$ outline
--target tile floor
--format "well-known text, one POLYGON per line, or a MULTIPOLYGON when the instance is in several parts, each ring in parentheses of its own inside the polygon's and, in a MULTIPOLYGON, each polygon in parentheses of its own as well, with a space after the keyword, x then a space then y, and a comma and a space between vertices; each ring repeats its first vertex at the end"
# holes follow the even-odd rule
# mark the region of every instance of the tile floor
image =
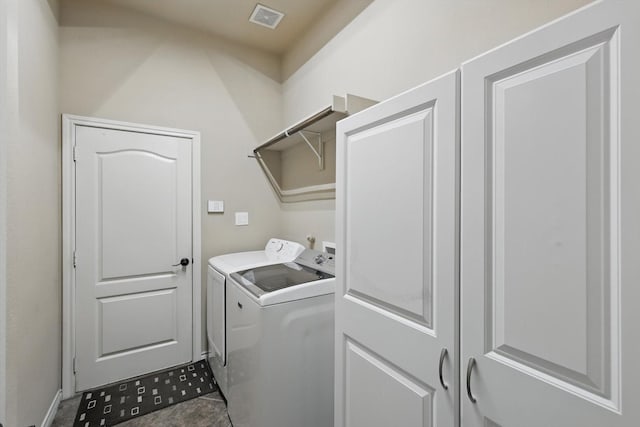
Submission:
MULTIPOLYGON (((174 405, 146 415, 132 419, 117 425, 125 427, 232 427, 224 402, 218 391, 216 392, 174 405)), ((61 402, 52 427, 72 427, 74 422, 81 395, 61 402)))

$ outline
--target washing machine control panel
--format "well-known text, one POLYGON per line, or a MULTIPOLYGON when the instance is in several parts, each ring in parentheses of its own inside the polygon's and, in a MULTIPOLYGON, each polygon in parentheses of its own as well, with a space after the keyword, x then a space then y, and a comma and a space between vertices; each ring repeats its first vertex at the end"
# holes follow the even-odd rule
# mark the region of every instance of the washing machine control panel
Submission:
POLYGON ((304 246, 298 243, 280 239, 272 238, 267 243, 265 247, 265 252, 268 258, 276 260, 282 260, 282 261, 295 259, 304 250, 304 246))
POLYGON ((310 249, 305 249, 298 257, 295 261, 297 263, 326 272, 331 274, 335 274, 335 255, 310 249))

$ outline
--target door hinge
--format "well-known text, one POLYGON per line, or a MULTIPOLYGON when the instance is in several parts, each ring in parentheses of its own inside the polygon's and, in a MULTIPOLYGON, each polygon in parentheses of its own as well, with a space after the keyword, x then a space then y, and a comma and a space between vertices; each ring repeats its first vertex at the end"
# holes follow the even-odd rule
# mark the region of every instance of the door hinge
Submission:
POLYGON ((73 360, 73 373, 76 374, 76 357, 74 357, 73 360))
POLYGON ((78 158, 78 154, 77 145, 74 145, 73 148, 73 161, 76 162, 78 158))
POLYGON ((73 268, 76 268, 77 264, 77 254, 75 250, 73 253, 73 268))

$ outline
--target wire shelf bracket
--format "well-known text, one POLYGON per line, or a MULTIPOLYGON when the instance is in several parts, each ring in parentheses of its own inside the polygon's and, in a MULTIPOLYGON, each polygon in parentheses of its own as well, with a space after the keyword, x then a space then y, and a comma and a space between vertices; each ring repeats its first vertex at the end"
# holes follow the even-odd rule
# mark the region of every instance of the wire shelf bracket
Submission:
POLYGON ((306 143, 318 159, 319 170, 324 170, 325 166, 324 157, 324 141, 322 140, 322 136, 320 132, 316 132, 304 130, 300 130, 297 132, 300 136, 306 143), (311 135, 317 139, 317 150, 311 141, 306 137, 305 133, 311 135))

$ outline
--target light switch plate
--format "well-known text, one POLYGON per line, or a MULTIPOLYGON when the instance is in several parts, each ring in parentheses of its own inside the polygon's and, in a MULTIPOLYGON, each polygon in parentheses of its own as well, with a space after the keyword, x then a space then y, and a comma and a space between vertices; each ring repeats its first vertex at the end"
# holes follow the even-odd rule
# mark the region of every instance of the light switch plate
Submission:
POLYGON ((224 212, 224 201, 209 200, 208 203, 208 212, 211 213, 220 213, 224 212))
POLYGON ((241 226, 248 225, 249 223, 249 217, 248 212, 236 212, 235 215, 235 225, 237 226, 241 226))

